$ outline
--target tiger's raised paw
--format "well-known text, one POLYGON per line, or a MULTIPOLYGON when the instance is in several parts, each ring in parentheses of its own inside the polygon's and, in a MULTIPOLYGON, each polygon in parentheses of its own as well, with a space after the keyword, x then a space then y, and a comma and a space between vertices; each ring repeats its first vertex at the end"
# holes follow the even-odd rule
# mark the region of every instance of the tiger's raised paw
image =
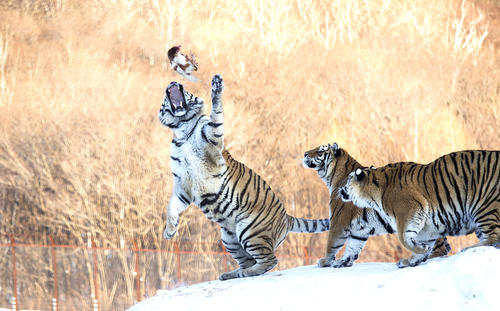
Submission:
POLYGON ((219 75, 217 74, 213 76, 211 84, 212 90, 213 93, 217 94, 221 94, 224 88, 224 83, 222 77, 219 75))

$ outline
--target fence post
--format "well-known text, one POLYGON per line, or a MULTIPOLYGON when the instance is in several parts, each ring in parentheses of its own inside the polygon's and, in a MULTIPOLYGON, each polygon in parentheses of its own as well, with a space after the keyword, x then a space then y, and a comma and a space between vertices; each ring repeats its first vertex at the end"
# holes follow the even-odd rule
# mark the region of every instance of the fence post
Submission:
POLYGON ((134 250, 135 266, 134 270, 135 274, 135 278, 137 302, 141 301, 140 284, 140 279, 139 264, 138 249, 137 245, 135 241, 133 241, 134 250))
POLYGON ((305 261, 304 265, 308 265, 309 263, 309 256, 307 248, 304 246, 303 248, 305 257, 305 261))
POLYGON ((12 305, 12 309, 18 311, 19 311, 19 305, 17 293, 17 276, 16 263, 15 242, 13 235, 10 236, 11 242, 11 255, 13 267, 12 273, 13 283, 13 290, 12 305))
POLYGON ((99 311, 100 307, 99 306, 99 285, 97 277, 97 260, 96 247, 95 242, 91 236, 91 244, 93 256, 93 277, 94 281, 95 295, 93 303, 93 310, 95 311, 99 311))
POLYGON ((51 253, 53 269, 54 285, 54 291, 53 295, 54 295, 52 303, 52 310, 57 311, 59 310, 58 305, 58 285, 57 268, 57 264, 55 252, 55 244, 52 236, 50 234, 49 238, 51 243, 51 253))
POLYGON ((175 251, 177 259, 177 277, 179 284, 181 281, 181 273, 180 256, 180 250, 178 245, 177 242, 174 242, 175 251))

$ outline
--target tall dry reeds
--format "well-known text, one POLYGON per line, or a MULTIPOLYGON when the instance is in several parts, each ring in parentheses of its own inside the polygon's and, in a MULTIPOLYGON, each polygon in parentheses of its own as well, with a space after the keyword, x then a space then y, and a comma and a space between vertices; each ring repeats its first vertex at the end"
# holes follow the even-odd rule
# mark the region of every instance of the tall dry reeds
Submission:
MULTIPOLYGON (((443 154, 462 149, 499 149, 500 76, 497 43, 500 38, 490 35, 498 23, 496 2, 447 0, 314 1, 310 0, 276 1, 160 1, 156 0, 74 1, 61 0, 17 1, 10 0, 0 6, 0 233, 12 233, 27 240, 44 241, 50 234, 60 241, 84 244, 90 236, 103 246, 123 247, 135 241, 141 246, 156 248, 172 247, 161 238, 165 208, 171 189, 169 154, 171 132, 159 124, 157 116, 166 85, 173 79, 184 83, 187 89, 209 101, 209 82, 212 74, 219 73, 225 78, 226 89, 224 94, 226 145, 235 158, 245 163, 267 180, 284 201, 289 214, 304 217, 326 217, 328 213, 328 192, 314 172, 300 167, 303 152, 320 144, 336 141, 363 164, 379 165, 394 161, 428 162, 443 154), (179 43, 199 57, 201 85, 185 82, 166 66, 165 48, 179 43)), ((219 239, 218 227, 210 222, 193 206, 182 216, 177 241, 214 241, 219 239)), ((360 260, 393 260, 403 253, 394 237, 371 238, 360 260)), ((279 251, 301 253, 302 246, 309 246, 319 257, 326 242, 326 234, 314 235, 290 235, 279 251)), ((454 247, 465 245, 468 239, 454 239, 454 247)))

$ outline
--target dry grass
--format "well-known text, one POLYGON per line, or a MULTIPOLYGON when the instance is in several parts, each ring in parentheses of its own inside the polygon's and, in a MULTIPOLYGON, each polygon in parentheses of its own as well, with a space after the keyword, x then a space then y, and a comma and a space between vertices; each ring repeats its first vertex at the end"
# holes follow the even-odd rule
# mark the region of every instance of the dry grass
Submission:
MULTIPOLYGON (((91 235, 103 246, 123 247, 135 239, 140 245, 153 248, 171 247, 161 239, 164 208, 170 195, 171 179, 169 164, 170 131, 160 125, 157 116, 166 85, 173 80, 182 81, 165 65, 166 47, 179 43, 199 57, 201 84, 185 83, 192 92, 208 100, 210 77, 216 73, 222 74, 226 83, 225 95, 226 145, 234 156, 262 175, 282 197, 291 215, 320 218, 328 215, 328 195, 325 187, 314 172, 300 167, 302 152, 319 144, 336 141, 364 164, 380 165, 388 162, 405 160, 428 162, 443 154, 462 149, 499 149, 500 72, 498 46, 499 7, 497 2, 445 0, 316 1, 308 0, 280 1, 179 1, 174 2, 153 0, 77 1, 58 0, 12 1, 0 4, 0 233, 13 233, 27 240, 44 241, 50 233, 59 240, 84 244, 91 235)), ((216 241, 219 237, 217 226, 211 223, 193 206, 183 215, 176 241, 216 241)), ((393 260, 402 254, 400 245, 392 236, 371 238, 360 260, 393 260)), ((310 246, 319 257, 326 242, 326 235, 290 235, 281 253, 302 253, 301 246, 310 246)), ((455 249, 469 243, 466 238, 454 239, 455 249)))

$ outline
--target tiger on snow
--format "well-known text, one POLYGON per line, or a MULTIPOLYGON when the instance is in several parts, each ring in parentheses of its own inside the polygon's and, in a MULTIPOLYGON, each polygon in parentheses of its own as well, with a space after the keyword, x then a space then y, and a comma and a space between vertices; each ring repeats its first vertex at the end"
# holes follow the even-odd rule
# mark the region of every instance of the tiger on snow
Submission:
POLYGON ((220 280, 260 275, 273 268, 278 263, 274 251, 284 240, 288 232, 302 232, 313 233, 327 231, 329 227, 329 219, 310 220, 293 217, 287 214, 281 201, 266 182, 257 174, 243 164, 233 159, 224 146, 223 110, 221 98, 223 87, 223 80, 218 74, 212 78, 212 107, 210 117, 202 114, 203 100, 186 91, 181 83, 173 82, 167 87, 163 104, 159 113, 160 122, 174 132, 171 148, 171 166, 174 179, 173 193, 167 208, 167 221, 163 236, 168 240, 176 234, 180 213, 192 203, 196 204, 209 219, 220 224, 222 242, 227 250, 241 267, 231 272, 224 273, 220 276, 220 280))

